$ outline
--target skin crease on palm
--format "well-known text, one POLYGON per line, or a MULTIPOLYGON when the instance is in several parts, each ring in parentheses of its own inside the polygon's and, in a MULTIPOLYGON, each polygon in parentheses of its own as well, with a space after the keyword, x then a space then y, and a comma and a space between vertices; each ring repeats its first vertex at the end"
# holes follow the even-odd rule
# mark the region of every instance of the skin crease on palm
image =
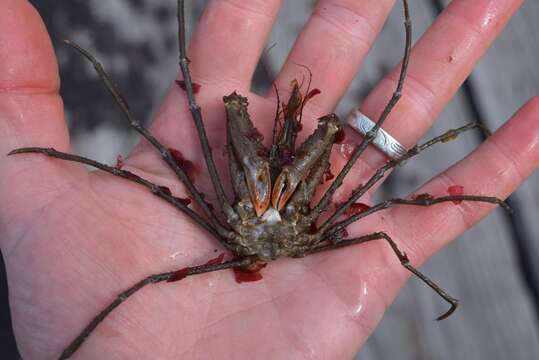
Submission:
MULTIPOLYGON (((53 359, 115 295, 149 274, 200 264, 214 257, 218 242, 183 215, 141 187, 101 172, 88 172, 80 165, 33 154, 0 157, 0 246, 6 262, 14 330, 21 355, 26 359, 53 359)), ((262 281, 237 285, 230 270, 192 277, 177 283, 148 286, 114 311, 86 341, 74 357, 118 359, 296 358, 351 359, 376 326, 409 276, 385 242, 375 242, 299 259, 281 259, 264 268, 262 281)), ((415 144, 426 131, 522 2, 517 0, 455 0, 415 44, 403 97, 383 127, 407 146, 415 144)), ((25 0, 3 0, 0 24, 0 155, 22 146, 52 146, 61 151, 71 151, 59 90, 58 66, 47 32, 37 12, 25 0)), ((279 0, 211 0, 200 22, 189 49, 193 79, 203 86, 197 96, 213 149, 223 147, 224 112, 221 97, 235 90, 249 98, 251 116, 263 133, 269 134, 276 103, 273 93, 263 97, 249 93, 250 80, 279 7, 279 0)), ((323 93, 311 101, 303 117, 305 133, 311 133, 318 117, 333 110, 369 50, 395 0, 320 0, 314 13, 295 44, 276 82, 284 99, 292 79, 302 75, 296 64, 308 65, 313 74, 313 86, 323 93)), ((417 193, 444 194, 449 185, 460 184, 471 194, 507 197, 539 165, 539 97, 529 101, 500 129, 469 156, 418 189, 417 193)), ((349 228, 351 236, 382 230, 388 232, 409 256, 412 264, 420 267, 429 257, 494 209, 492 205, 464 202, 458 205, 447 203, 428 208, 398 207, 371 216, 349 228)), ((180 149, 188 159, 202 165, 202 156, 183 92, 173 85, 149 129, 163 144, 180 149)), ((142 142, 127 160, 125 168, 169 188, 180 197, 186 193, 149 144, 142 142)), ((395 86, 398 67, 383 80, 361 104, 362 111, 374 119, 382 111, 395 86)), ((367 150, 336 197, 341 198, 386 160, 374 149, 367 150)), ((334 174, 344 161, 334 155, 334 174)), ((224 157, 215 150, 216 162, 224 168, 224 157)), ((198 180, 203 192, 210 193, 209 183, 198 180)))

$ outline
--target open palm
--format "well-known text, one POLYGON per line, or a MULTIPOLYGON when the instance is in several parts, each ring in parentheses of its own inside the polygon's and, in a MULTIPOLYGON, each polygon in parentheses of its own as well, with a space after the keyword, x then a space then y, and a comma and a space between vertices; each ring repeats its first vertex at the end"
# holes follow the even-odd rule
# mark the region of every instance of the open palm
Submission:
MULTIPOLYGON (((91 318, 119 293, 147 275, 202 263, 223 251, 219 243, 185 216, 141 187, 102 172, 89 172, 80 165, 38 155, 0 157, 0 245, 6 261, 13 321, 19 349, 24 358, 55 358, 91 318)), ((385 243, 379 242, 298 259, 282 259, 263 269, 263 281, 237 284, 231 270, 187 278, 179 283, 148 286, 112 313, 75 354, 83 358, 338 358, 351 358, 373 330, 409 275, 385 243)), ((415 46, 403 98, 383 127, 409 147, 424 134, 522 1, 516 0, 470 2, 455 0, 415 46), (406 123, 397 119, 413 119, 413 127, 406 123)), ((224 169, 224 114, 221 97, 235 90, 249 98, 251 117, 266 135, 273 123, 276 101, 273 93, 263 98, 249 92, 251 77, 278 9, 280 1, 210 1, 189 49, 194 80, 203 86, 197 95, 218 166, 224 169)), ((56 62, 48 36, 35 10, 25 0, 6 0, 0 18, 0 154, 22 146, 54 146, 57 150, 70 151, 69 139, 63 116, 56 62)), ((344 92, 381 27, 395 0, 365 1, 321 0, 275 82, 282 96, 286 96, 291 79, 301 77, 300 63, 313 71, 313 86, 324 92, 309 103, 304 116, 305 134, 311 132, 319 116, 331 112, 344 92)), ((539 162, 539 100, 532 100, 471 155, 422 187, 417 193, 445 194, 449 185, 463 185, 467 193, 505 197, 536 169, 539 162)), ((416 266, 492 210, 493 206, 474 203, 448 204, 427 208, 397 208, 369 217, 349 230, 356 235, 382 230, 390 233, 416 266)), ((178 149, 196 164, 204 163, 182 89, 173 85, 150 129, 163 144, 178 149)), ((124 168, 169 188, 178 196, 185 196, 185 190, 147 142, 140 143, 127 160, 124 168)), ((364 113, 376 119, 395 88, 398 67, 372 91, 361 107, 364 113)), ((367 179, 386 159, 371 148, 359 162, 338 196, 343 197, 356 185, 367 179)), ((206 194, 210 188, 201 170, 196 182, 206 194)), ((333 165, 338 169, 343 160, 335 155, 333 165)))

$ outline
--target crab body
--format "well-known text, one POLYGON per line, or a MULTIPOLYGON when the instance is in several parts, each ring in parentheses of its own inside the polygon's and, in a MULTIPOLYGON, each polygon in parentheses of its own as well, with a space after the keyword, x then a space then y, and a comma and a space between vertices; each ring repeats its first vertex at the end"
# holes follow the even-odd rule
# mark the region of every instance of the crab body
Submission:
POLYGON ((262 144, 263 138, 250 120, 247 99, 236 93, 224 97, 227 120, 227 141, 230 173, 236 199, 233 206, 237 216, 228 217, 227 222, 236 234, 229 244, 231 249, 237 256, 252 256, 261 261, 266 262, 282 256, 300 257, 320 236, 312 231, 314 219, 310 219, 310 201, 326 170, 329 166, 329 156, 337 134, 341 128, 339 119, 333 114, 320 118, 317 129, 296 149, 295 144, 297 134, 301 128, 301 113, 308 96, 303 97, 298 83, 294 81, 290 98, 287 104, 283 106, 281 125, 279 113, 275 122, 274 138, 270 150, 262 144))

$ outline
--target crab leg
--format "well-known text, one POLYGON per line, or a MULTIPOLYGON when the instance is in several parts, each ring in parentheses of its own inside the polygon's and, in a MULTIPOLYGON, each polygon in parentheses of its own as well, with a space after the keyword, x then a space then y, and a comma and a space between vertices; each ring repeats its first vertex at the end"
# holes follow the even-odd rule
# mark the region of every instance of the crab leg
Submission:
POLYGON ((166 281, 169 282, 177 281, 189 276, 212 272, 227 269, 238 267, 245 267, 253 263, 249 257, 237 260, 232 260, 222 263, 215 264, 211 262, 205 265, 184 268, 179 270, 157 274, 149 276, 133 285, 128 289, 119 294, 112 302, 90 321, 90 322, 62 353, 59 358, 60 360, 70 358, 83 343, 86 339, 95 329, 112 311, 145 286, 150 284, 154 284, 166 281))
MULTIPOLYGON (((471 123, 459 128, 449 130, 443 134, 428 141, 421 145, 417 145, 412 148, 402 157, 396 160, 390 160, 383 166, 378 169, 375 173, 365 184, 360 186, 353 191, 351 197, 334 212, 320 227, 320 233, 324 233, 328 228, 332 224, 354 203, 369 190, 379 181, 382 179, 386 172, 409 159, 417 155, 421 152, 437 143, 444 143, 453 140, 462 133, 475 128, 481 129, 482 131, 486 131, 483 125, 478 123, 471 123)), ((316 209, 312 211, 316 214, 316 209)))
POLYGON ((441 297, 450 304, 450 309, 436 319, 437 320, 443 320, 450 316, 458 307, 458 300, 448 294, 424 274, 411 265, 406 253, 402 252, 392 238, 384 232, 375 233, 356 238, 344 240, 335 244, 325 244, 317 247, 310 251, 308 255, 324 251, 336 249, 356 244, 359 244, 374 240, 386 240, 398 258, 402 266, 415 275, 437 293, 441 297))
POLYGON ((131 126, 157 149, 163 159, 187 188, 190 193, 208 217, 210 222, 220 233, 225 234, 227 231, 219 222, 215 215, 196 188, 191 180, 184 170, 180 167, 174 159, 169 150, 164 146, 131 114, 129 106, 125 99, 116 88, 110 78, 96 58, 83 48, 77 44, 69 40, 65 40, 66 44, 72 47, 76 50, 89 61, 91 62, 99 76, 110 93, 129 121, 131 126))
POLYGON ((410 56, 411 46, 411 38, 412 32, 408 4, 407 0, 403 0, 406 36, 406 42, 399 80, 395 91, 379 118, 376 124, 366 135, 363 140, 354 150, 349 160, 340 172, 313 211, 313 214, 320 214, 328 208, 332 197, 336 191, 342 184, 346 175, 347 175, 357 160, 365 150, 373 141, 382 125, 401 97, 401 93, 406 75, 410 56))
MULTIPOLYGON (((269 161, 267 154, 267 150, 263 145, 261 141, 262 137, 252 123, 247 110, 248 103, 246 98, 235 93, 224 97, 225 106, 227 118, 227 129, 228 141, 231 146, 233 154, 228 155, 235 156, 243 171, 245 180, 250 194, 250 198, 255 210, 257 216, 261 216, 269 206, 271 193, 271 179, 269 161)), ((232 177, 238 176, 231 173, 232 177)))
POLYGON ((471 195, 454 195, 438 197, 433 197, 428 194, 423 194, 411 199, 403 199, 399 198, 387 200, 376 205, 364 211, 349 217, 341 222, 336 223, 327 230, 324 234, 324 238, 328 238, 341 231, 349 225, 373 213, 390 208, 395 205, 431 206, 437 204, 445 202, 459 202, 464 201, 488 203, 501 206, 505 210, 510 213, 514 212, 505 201, 495 197, 471 195))
POLYGON ((27 147, 29 148, 20 148, 12 151, 7 155, 12 155, 26 153, 40 153, 48 156, 65 160, 89 165, 114 175, 142 185, 150 189, 153 194, 163 199, 187 215, 218 239, 223 242, 223 239, 213 226, 207 223, 207 221, 187 206, 183 200, 172 196, 166 188, 157 185, 129 171, 123 170, 103 164, 91 159, 76 155, 66 153, 58 151, 53 148, 27 147))
POLYGON ((209 145, 202 118, 201 110, 195 99, 194 94, 192 81, 189 69, 189 59, 187 58, 186 43, 185 27, 184 4, 184 0, 177 0, 177 11, 179 42, 179 64, 183 77, 189 104, 189 108, 197 130, 201 144, 202 149, 210 177, 218 200, 222 210, 228 218, 232 218, 237 217, 225 193, 212 156, 211 149, 209 145))
POLYGON ((296 152, 296 156, 291 164, 283 166, 280 174, 275 181, 272 193, 272 201, 273 207, 277 210, 282 209, 293 194, 300 182, 306 178, 313 167, 326 150, 332 146, 334 141, 335 135, 340 128, 339 120, 336 115, 330 114, 320 119, 318 127, 313 134, 309 136, 296 152))

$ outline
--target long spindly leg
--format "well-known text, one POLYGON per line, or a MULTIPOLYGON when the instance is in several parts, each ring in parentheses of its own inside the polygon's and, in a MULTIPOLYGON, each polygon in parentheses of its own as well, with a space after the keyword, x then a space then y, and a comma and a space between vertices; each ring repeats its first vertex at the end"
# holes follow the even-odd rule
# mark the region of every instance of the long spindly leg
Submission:
POLYGON ((329 243, 320 245, 309 251, 307 255, 324 251, 336 249, 356 244, 359 244, 374 240, 386 240, 398 258, 403 267, 415 275, 432 289, 441 297, 450 304, 450 309, 435 320, 442 320, 450 316, 456 309, 459 301, 448 294, 435 283, 422 273, 410 264, 410 262, 406 254, 400 250, 394 240, 384 232, 375 232, 377 233, 370 234, 360 237, 351 239, 347 239, 335 244, 329 243))
POLYGON ((437 204, 445 202, 460 202, 464 201, 488 203, 500 206, 510 213, 513 211, 506 202, 495 197, 472 195, 451 195, 439 197, 433 197, 428 194, 423 194, 411 199, 404 199, 398 198, 387 200, 375 205, 364 211, 349 217, 342 221, 334 224, 324 233, 324 238, 332 238, 332 235, 337 234, 351 224, 367 216, 379 211, 387 209, 395 205, 431 206, 437 204))
POLYGON ((120 93, 113 83, 110 78, 96 58, 86 50, 77 44, 69 40, 65 40, 65 43, 74 48, 89 61, 91 62, 105 86, 127 118, 131 126, 154 146, 159 152, 161 156, 168 165, 187 188, 192 197, 203 210, 213 227, 219 231, 223 235, 228 231, 222 226, 210 207, 204 200, 202 196, 184 170, 178 164, 168 149, 159 142, 132 114, 125 98, 120 93))
POLYGON ((217 258, 218 261, 211 261, 204 265, 184 268, 179 270, 152 275, 141 280, 126 290, 117 295, 115 299, 88 323, 88 324, 70 344, 65 349, 59 357, 60 360, 70 358, 86 339, 105 318, 116 308, 141 289, 147 285, 163 282, 171 282, 178 281, 189 276, 217 271, 231 268, 248 266, 251 262, 251 258, 245 258, 237 260, 232 260, 220 263, 221 258, 217 258))
POLYGON ((166 188, 159 186, 131 172, 103 164, 91 159, 80 156, 58 151, 53 148, 27 147, 29 148, 20 148, 12 151, 7 155, 12 155, 26 153, 39 153, 56 158, 88 165, 125 179, 142 185, 151 190, 152 193, 166 201, 184 213, 226 245, 226 241, 229 233, 221 234, 210 224, 193 210, 189 208, 183 199, 172 196, 166 188))
POLYGON ((349 199, 336 209, 336 211, 320 226, 319 230, 321 234, 327 231, 327 230, 339 217, 345 213, 347 209, 375 185, 390 170, 422 152, 426 149, 438 143, 444 143, 453 140, 462 133, 475 128, 486 131, 483 125, 478 123, 470 123, 459 128, 449 130, 443 134, 432 139, 420 145, 417 145, 409 150, 405 155, 398 159, 389 161, 384 165, 378 169, 375 173, 365 184, 358 187, 353 191, 349 199))
POLYGON ((362 154, 375 138, 380 128, 399 100, 406 76, 411 50, 412 27, 407 0, 403 0, 404 14, 405 22, 404 20, 406 34, 405 47, 401 68, 400 75, 397 86, 390 100, 383 111, 375 125, 366 135, 358 146, 354 150, 350 158, 333 182, 317 205, 313 210, 313 217, 316 218, 327 209, 335 192, 342 184, 345 177, 362 154))
POLYGON ((189 104, 189 109, 192 115, 198 134, 200 140, 203 153, 212 183, 221 208, 227 217, 232 218, 237 217, 225 193, 216 167, 213 158, 204 126, 200 107, 196 102, 194 95, 193 86, 189 68, 189 59, 187 58, 186 43, 185 21, 184 10, 184 0, 177 0, 177 10, 179 41, 179 65, 181 70, 189 104))

